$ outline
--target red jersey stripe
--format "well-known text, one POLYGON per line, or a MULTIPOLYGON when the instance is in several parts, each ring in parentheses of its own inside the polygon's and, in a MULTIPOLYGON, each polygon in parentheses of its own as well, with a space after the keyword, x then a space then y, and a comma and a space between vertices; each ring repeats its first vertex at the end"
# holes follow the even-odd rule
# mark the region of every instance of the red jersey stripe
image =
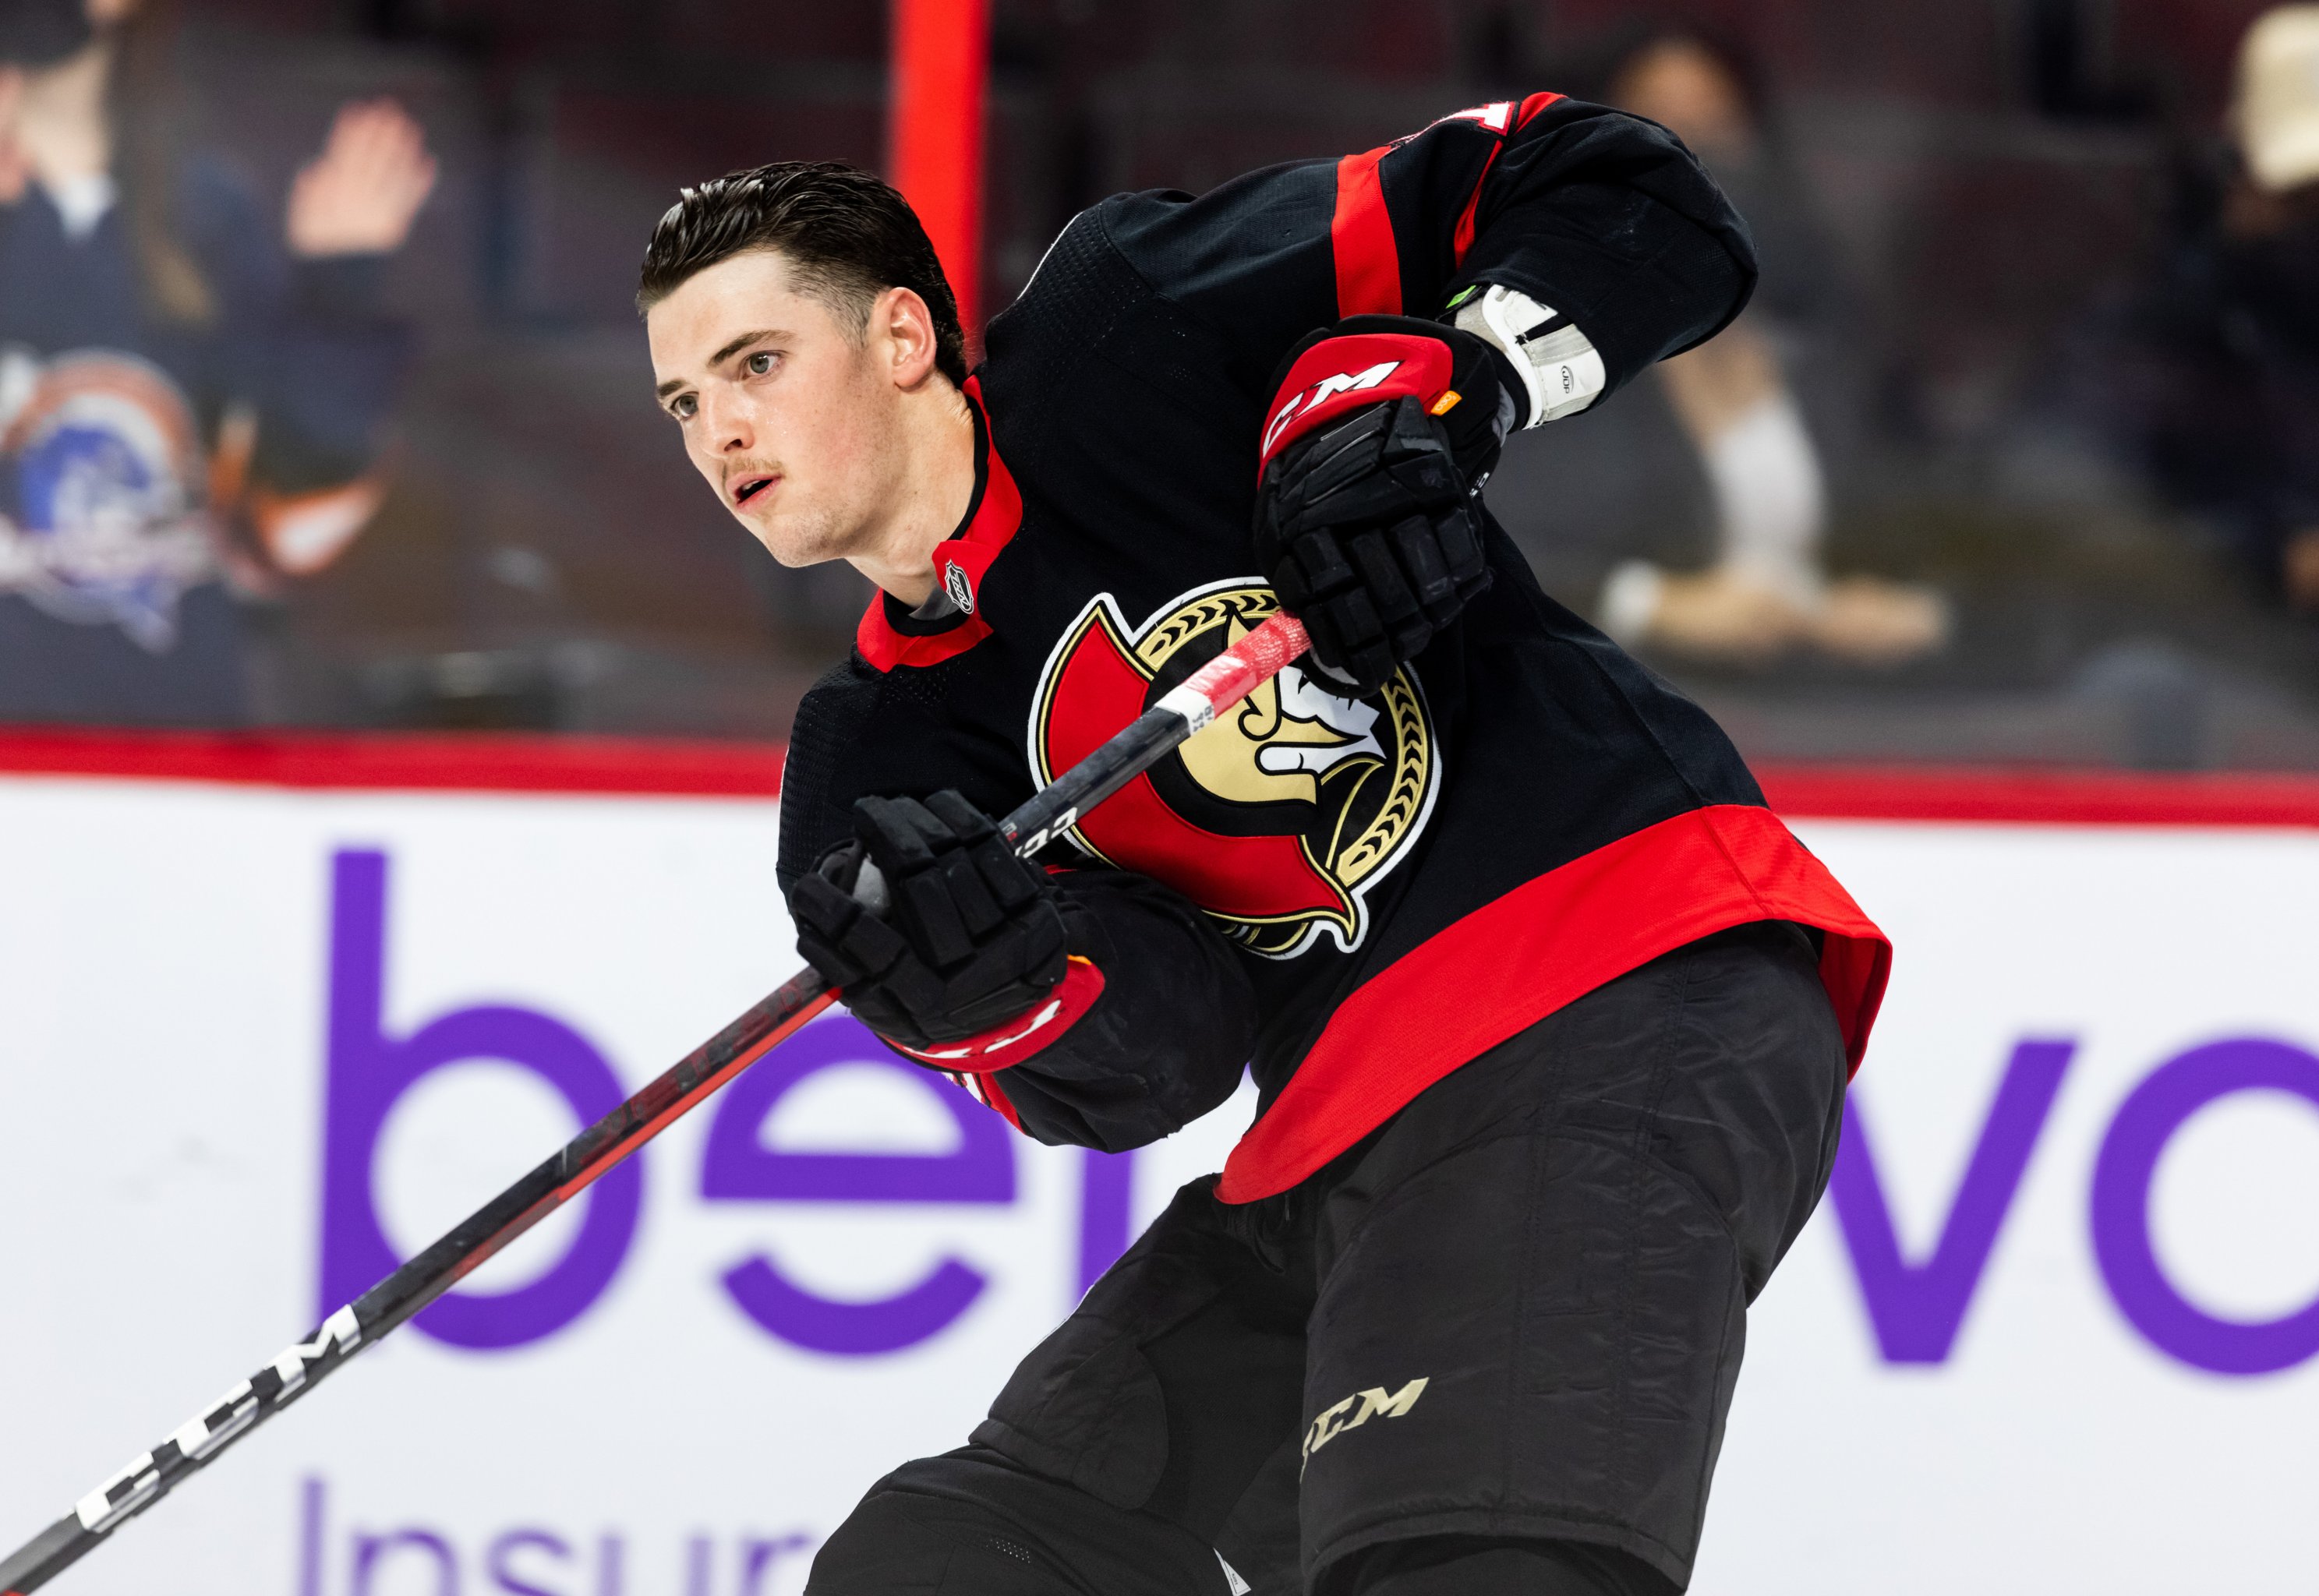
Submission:
POLYGON ((1363 314, 1402 314, 1403 307, 1397 245, 1382 189, 1378 163, 1394 147, 1386 145, 1362 154, 1346 156, 1338 164, 1336 202, 1331 229, 1340 318, 1363 314))
POLYGON ((1217 1195, 1226 1202, 1246 1203, 1286 1190, 1318 1170, 1439 1078, 1582 996, 1672 950, 1736 924, 1781 918, 1818 927, 1827 934, 1820 971, 1856 1069, 1889 974, 1890 943, 1819 861, 1764 807, 1723 804, 1687 812, 1620 838, 1520 887, 1443 929, 1360 987, 1339 1008, 1278 1097, 1242 1138, 1228 1159, 1217 1195))

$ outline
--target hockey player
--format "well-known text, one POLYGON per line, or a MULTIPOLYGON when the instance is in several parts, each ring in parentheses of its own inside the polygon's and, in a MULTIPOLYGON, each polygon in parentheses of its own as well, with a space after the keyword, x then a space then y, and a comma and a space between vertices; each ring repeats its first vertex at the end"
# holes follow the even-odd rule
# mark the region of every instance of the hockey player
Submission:
POLYGON ((1667 1592, 1687 1583, 1751 1301, 1816 1203, 1887 965, 1884 939, 1771 813, 1733 748, 1703 714, 1540 591, 1478 496, 1508 432, 1580 415, 1656 360, 1713 336, 1746 302, 1754 270, 1746 230, 1683 148, 1655 124, 1546 94, 1463 111, 1379 150, 1256 172, 1210 193, 1114 196, 1067 227, 969 374, 952 295, 916 220, 883 183, 838 166, 775 165, 687 190, 651 239, 641 286, 658 392, 693 461, 735 516, 785 564, 845 558, 878 584, 853 652, 800 707, 785 785, 781 871, 804 954, 892 1047, 961 1081, 1037 1140, 1118 1150, 1153 1141, 1223 1101, 1250 1059, 1262 1105, 1222 1174, 1190 1185, 1007 1384, 965 1447, 888 1475, 818 1554, 816 1596, 1667 1592), (1309 627, 1313 651, 1024 866, 998 843, 991 822, 1280 605, 1309 627))

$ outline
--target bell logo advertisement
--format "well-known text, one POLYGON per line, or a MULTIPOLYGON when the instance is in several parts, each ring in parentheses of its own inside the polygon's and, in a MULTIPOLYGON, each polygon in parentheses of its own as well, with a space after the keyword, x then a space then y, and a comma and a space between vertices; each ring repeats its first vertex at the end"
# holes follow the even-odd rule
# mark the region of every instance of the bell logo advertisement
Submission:
MULTIPOLYGON (((1963 825, 1816 818, 1797 830, 1895 937, 1896 977, 1821 1208, 1755 1304, 1693 1590, 1711 1593, 2296 1590, 2318 1558, 2306 1440, 2319 1419, 2319 984, 2309 978, 2319 831, 2237 825, 1963 825)), ((236 1376, 351 1298, 788 976, 796 960, 773 875, 779 808, 767 799, 552 791, 301 790, 221 782, 0 776, 0 1059, 12 1123, 0 1186, 0 1539, 24 1539, 236 1376)), ((1216 1168, 1254 1107, 1250 1091, 1169 1141, 1122 1159, 1033 1145, 943 1078, 897 1058, 837 1010, 759 1063, 562 1212, 59 1578, 58 1591, 325 1596, 797 1596, 814 1553, 868 1484, 907 1456, 959 1446, 1013 1367, 1183 1181, 1216 1168)), ((1437 782, 1416 686, 1349 701, 1294 681, 1174 774, 1215 800, 1297 812, 1272 831, 1310 874, 1311 904, 1246 933, 1274 953, 1309 935, 1358 939, 1361 877, 1347 858, 1408 782, 1437 782)), ((1105 611, 1082 632, 1139 698, 1258 614, 1196 594, 1138 634, 1105 611)), ((1308 1447, 1421 1401, 1422 1367, 1374 1391, 1313 1393, 1308 1447)), ((1368 873, 1423 823, 1421 798, 1368 873)))

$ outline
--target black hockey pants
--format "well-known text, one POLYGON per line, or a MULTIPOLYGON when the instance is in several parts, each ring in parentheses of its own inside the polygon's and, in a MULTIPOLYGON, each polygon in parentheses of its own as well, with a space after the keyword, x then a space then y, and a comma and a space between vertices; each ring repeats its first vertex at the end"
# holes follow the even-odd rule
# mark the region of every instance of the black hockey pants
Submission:
POLYGON ((907 1465, 880 1483, 817 1556, 808 1596, 1660 1596, 1687 1584, 1744 1340, 1745 1310, 1813 1209, 1834 1157, 1845 1060, 1807 932, 1778 922, 1729 931, 1679 950, 1582 998, 1439 1082, 1357 1147, 1294 1190, 1243 1206, 1218 1204, 1210 1180, 1192 1184, 1012 1377, 968 1447, 907 1465))

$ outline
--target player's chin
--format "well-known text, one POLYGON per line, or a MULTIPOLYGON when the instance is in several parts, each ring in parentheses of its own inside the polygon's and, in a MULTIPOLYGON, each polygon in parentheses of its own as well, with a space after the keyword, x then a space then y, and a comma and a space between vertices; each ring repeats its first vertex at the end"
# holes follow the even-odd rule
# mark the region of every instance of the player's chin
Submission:
POLYGON ((735 515, 765 549, 784 567, 799 568, 818 564, 841 556, 843 552, 819 518, 790 513, 751 513, 737 508, 735 515))

